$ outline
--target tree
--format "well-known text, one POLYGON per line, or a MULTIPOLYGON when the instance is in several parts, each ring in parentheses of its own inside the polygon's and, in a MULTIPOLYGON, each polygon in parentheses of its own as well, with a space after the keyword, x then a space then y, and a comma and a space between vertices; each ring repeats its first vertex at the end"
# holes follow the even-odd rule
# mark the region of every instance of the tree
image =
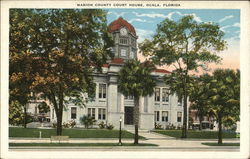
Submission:
POLYGON ((208 23, 198 23, 194 20, 193 16, 183 16, 180 20, 176 22, 172 20, 166 19, 160 23, 157 27, 156 33, 151 40, 145 39, 139 46, 142 53, 146 56, 151 56, 151 60, 157 65, 170 65, 174 68, 171 75, 165 78, 167 84, 170 84, 170 91, 173 93, 177 93, 178 96, 184 99, 184 117, 182 133, 182 137, 185 138, 187 137, 187 102, 188 96, 190 92, 190 71, 196 71, 200 68, 206 69, 206 63, 213 62, 219 62, 221 58, 215 54, 225 49, 226 45, 226 41, 222 40, 224 33, 220 29, 218 24, 208 23))
POLYGON ((195 78, 191 85, 190 90, 190 94, 189 99, 191 103, 190 109, 195 110, 197 111, 197 115, 199 118, 200 126, 199 128, 201 131, 202 127, 202 123, 204 116, 209 115, 209 98, 208 94, 209 88, 207 84, 209 83, 211 78, 208 74, 205 74, 195 78))
POLYGON ((39 113, 48 113, 50 109, 49 105, 45 102, 44 101, 40 103, 39 103, 38 107, 39 111, 39 113))
POLYGON ((222 144, 222 124, 228 124, 228 121, 234 122, 239 121, 240 107, 240 74, 239 70, 236 71, 228 69, 219 69, 214 71, 212 78, 209 84, 209 89, 210 91, 208 92, 210 97, 209 99, 210 103, 210 111, 213 112, 213 113, 217 120, 218 124, 219 131, 218 132, 218 144, 222 144))
MULTIPOLYGON (((16 109, 10 109, 11 112, 18 109, 23 111, 21 114, 23 124, 24 128, 26 128, 28 116, 27 111, 27 106, 28 102, 31 98, 31 89, 30 91, 31 82, 27 76, 28 76, 29 72, 26 67, 30 64, 28 62, 24 63, 25 60, 26 62, 26 57, 22 55, 19 56, 21 56, 23 60, 19 60, 14 62, 11 60, 10 61, 10 71, 11 73, 9 86, 10 90, 10 97, 9 102, 10 108, 12 107, 13 108, 15 107, 16 109), (13 66, 17 66, 19 67, 17 71, 18 72, 11 72, 13 68, 13 66), (19 72, 19 70, 23 72, 23 74, 19 72), (20 107, 20 108, 16 108, 18 107, 20 107)), ((9 113, 12 114, 12 112, 9 113)))
POLYGON ((63 109, 70 102, 83 107, 87 99, 93 96, 95 91, 95 86, 92 75, 93 71, 101 71, 102 66, 110 56, 112 59, 111 47, 113 46, 113 42, 107 30, 106 12, 99 9, 14 9, 10 9, 10 83, 20 83, 10 88, 10 92, 15 95, 17 90, 27 90, 28 93, 33 92, 40 93, 53 104, 57 119, 57 135, 62 135, 62 119, 63 109), (88 96, 84 96, 87 92, 88 96))
POLYGON ((17 101, 11 101, 9 108, 9 123, 10 125, 14 125, 16 126, 23 125, 25 129, 26 128, 26 124, 32 122, 33 120, 32 116, 28 113, 23 111, 25 110, 24 109, 22 105, 17 101))
POLYGON ((14 125, 20 125, 24 123, 23 120, 23 112, 22 107, 18 101, 13 101, 10 103, 9 112, 9 124, 14 125))
POLYGON ((134 108, 134 115, 133 113, 134 118, 135 132, 134 140, 134 144, 138 144, 139 134, 138 136, 139 116, 139 100, 141 96, 143 96, 152 95, 154 91, 154 87, 156 86, 154 78, 150 74, 154 67, 151 63, 147 62, 141 63, 137 60, 128 60, 120 71, 118 75, 118 85, 119 91, 123 93, 126 96, 133 96, 135 105, 134 108))

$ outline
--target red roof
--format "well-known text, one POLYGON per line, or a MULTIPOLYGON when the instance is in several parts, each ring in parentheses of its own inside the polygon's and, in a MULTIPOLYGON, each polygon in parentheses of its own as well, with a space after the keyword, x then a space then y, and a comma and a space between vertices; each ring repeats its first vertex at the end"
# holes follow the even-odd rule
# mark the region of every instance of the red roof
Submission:
POLYGON ((171 73, 171 72, 164 69, 155 69, 154 72, 162 73, 166 73, 167 74, 171 73))
POLYGON ((112 32, 120 30, 120 28, 125 27, 129 30, 128 31, 135 35, 136 35, 136 33, 134 27, 129 23, 121 17, 119 17, 119 18, 111 23, 108 27, 108 31, 112 33, 112 32))
POLYGON ((103 64, 102 68, 103 67, 108 67, 110 65, 108 64, 103 64))
POLYGON ((120 58, 115 58, 109 63, 116 64, 120 64, 124 63, 124 59, 120 58))

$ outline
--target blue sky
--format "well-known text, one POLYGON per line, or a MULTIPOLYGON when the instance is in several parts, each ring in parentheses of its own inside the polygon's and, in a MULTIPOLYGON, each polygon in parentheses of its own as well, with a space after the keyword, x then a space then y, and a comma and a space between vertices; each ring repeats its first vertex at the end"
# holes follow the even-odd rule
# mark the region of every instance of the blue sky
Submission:
POLYGON ((228 43, 228 49, 222 52, 221 56, 225 57, 229 57, 234 59, 235 62, 237 59, 239 64, 240 44, 240 10, 236 9, 107 9, 108 13, 108 24, 115 20, 121 16, 135 27, 138 37, 139 35, 138 42, 142 41, 146 38, 150 38, 155 32, 157 25, 162 21, 167 18, 174 20, 177 20, 186 15, 193 15, 195 20, 200 23, 203 22, 211 22, 219 24, 222 30, 225 34, 224 38, 228 43))

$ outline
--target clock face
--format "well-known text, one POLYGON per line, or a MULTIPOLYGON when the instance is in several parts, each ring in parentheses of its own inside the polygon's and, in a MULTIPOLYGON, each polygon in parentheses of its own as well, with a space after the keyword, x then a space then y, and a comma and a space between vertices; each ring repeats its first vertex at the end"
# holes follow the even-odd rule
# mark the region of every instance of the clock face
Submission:
POLYGON ((127 35, 127 30, 125 28, 122 28, 121 27, 120 32, 122 36, 127 35))

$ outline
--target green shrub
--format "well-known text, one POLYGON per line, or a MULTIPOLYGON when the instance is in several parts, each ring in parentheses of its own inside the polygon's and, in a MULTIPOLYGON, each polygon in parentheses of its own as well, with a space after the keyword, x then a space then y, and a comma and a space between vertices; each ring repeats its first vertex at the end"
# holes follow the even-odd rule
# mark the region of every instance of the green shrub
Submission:
POLYGON ((109 130, 111 130, 115 127, 111 124, 109 124, 105 127, 109 130))
POLYGON ((100 129, 104 129, 106 126, 106 125, 103 121, 98 124, 98 125, 100 129))
POLYGON ((87 128, 88 130, 89 126, 91 126, 97 121, 92 117, 88 116, 84 115, 84 116, 80 118, 80 123, 84 125, 86 129, 87 128))
POLYGON ((70 122, 69 120, 69 124, 70 128, 74 128, 76 124, 76 121, 75 120, 71 120, 70 122))
POLYGON ((62 125, 64 129, 65 128, 69 128, 70 127, 69 123, 65 122, 64 121, 62 125))
POLYGON ((167 125, 165 129, 167 130, 171 130, 176 129, 176 125, 175 127, 172 123, 171 125, 167 125))
POLYGON ((182 129, 182 126, 178 125, 177 128, 178 130, 182 129))
MULTIPOLYGON (((23 111, 23 106, 17 101, 12 101, 9 106, 9 123, 10 125, 19 126, 24 124, 24 121, 25 115, 23 111)), ((34 120, 31 114, 27 112, 26 115, 26 124, 27 124, 34 121, 34 120)))
POLYGON ((162 125, 158 123, 155 123, 155 129, 162 129, 162 125))
POLYGON ((57 128, 57 122, 53 122, 52 124, 52 128, 57 128))

